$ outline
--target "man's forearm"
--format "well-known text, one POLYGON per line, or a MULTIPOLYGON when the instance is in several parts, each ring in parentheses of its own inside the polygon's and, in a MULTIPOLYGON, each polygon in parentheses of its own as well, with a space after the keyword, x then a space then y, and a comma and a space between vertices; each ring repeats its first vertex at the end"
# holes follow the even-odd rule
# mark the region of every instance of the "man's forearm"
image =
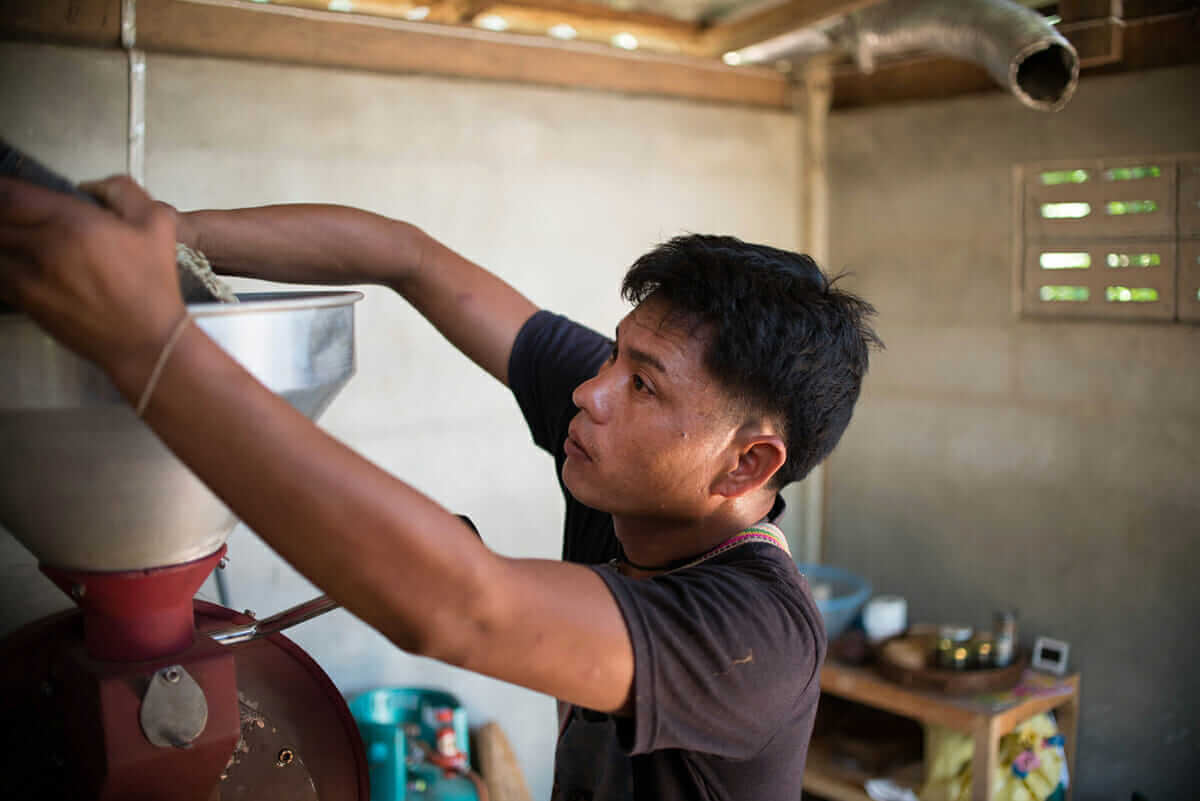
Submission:
POLYGON ((413 225, 361 210, 332 205, 294 204, 242 209, 185 212, 178 215, 180 240, 202 251, 218 272, 280 282, 330 284, 377 283, 393 285, 406 279, 421 265, 423 250, 431 240, 413 225))
POLYGON ((283 282, 330 284, 377 283, 399 292, 452 343, 501 382, 507 383, 507 366, 512 344, 521 326, 537 309, 530 301, 498 277, 447 247, 411 224, 347 207, 323 205, 285 205, 227 211, 201 211, 177 214, 179 240, 202 250, 218 272, 283 282))
MULTIPOLYGON (((282 556, 343 605, 408 650, 424 654, 438 647, 429 637, 435 626, 430 618, 444 611, 465 620, 472 614, 462 591, 493 557, 459 519, 408 486, 362 459, 261 386, 194 325, 179 340, 156 388, 145 418, 164 442, 282 556)), ((128 361, 110 373, 126 397, 136 398, 144 381, 145 365, 128 361)))

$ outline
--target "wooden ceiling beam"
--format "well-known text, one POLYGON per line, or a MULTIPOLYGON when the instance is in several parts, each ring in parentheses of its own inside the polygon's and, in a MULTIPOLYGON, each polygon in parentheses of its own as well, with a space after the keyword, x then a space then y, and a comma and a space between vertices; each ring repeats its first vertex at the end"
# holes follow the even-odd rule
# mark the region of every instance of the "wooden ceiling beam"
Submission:
MULTIPOLYGON (((695 58, 699 39, 693 24, 654 14, 621 12, 569 0, 536 3, 524 0, 352 0, 353 8, 371 14, 328 11, 329 0, 289 0, 268 4, 222 0, 139 0, 137 7, 138 48, 150 51, 202 54, 394 72, 415 72, 672 96, 785 109, 790 104, 787 78, 771 69, 750 67, 732 68, 711 59, 695 58), (487 11, 505 14, 516 33, 497 34, 462 25, 429 25, 402 19, 408 12, 423 5, 456 19, 487 11), (578 31, 580 42, 560 42, 545 35, 547 28, 564 21, 578 31), (615 33, 632 33, 639 41, 639 51, 631 53, 607 45, 615 33), (675 55, 657 56, 655 50, 675 55)), ((36 3, 0 0, 0 38, 109 46, 119 46, 121 0, 46 0, 36 3)))
POLYGON ((1123 44, 1120 62, 1098 68, 1094 72, 1102 74, 1168 67, 1200 63, 1200 48, 1196 44, 1200 37, 1200 9, 1193 7, 1137 19, 1126 19, 1123 34, 1123 44))
POLYGON ((635 37, 639 48, 661 53, 702 55, 699 28, 693 24, 662 15, 634 12, 621 12, 609 7, 561 0, 545 2, 530 2, 526 0, 491 0, 483 11, 501 17, 507 24, 507 30, 532 35, 545 35, 554 25, 568 25, 575 31, 577 40, 609 44, 617 34, 629 34, 635 37))
MULTIPOLYGON (((348 7, 355 13, 399 19, 417 19, 422 22, 455 25, 470 24, 485 14, 493 14, 505 20, 507 32, 544 36, 553 25, 570 25, 581 41, 609 43, 619 33, 632 34, 638 41, 638 47, 661 53, 709 56, 702 42, 703 27, 665 15, 643 12, 618 10, 598 2, 580 2, 576 0, 348 0, 348 7), (412 16, 414 10, 423 9, 418 17, 412 16)), ((274 0, 274 4, 328 11, 329 0, 274 0)))
MULTIPOLYGON (((466 0, 431 0, 427 3, 420 0, 344 0, 345 6, 342 10, 354 13, 398 19, 407 19, 410 12, 423 6, 428 12, 437 6, 461 4, 466 0)), ((280 5, 324 11, 330 10, 331 0, 270 0, 276 4, 280 5)))
POLYGON ((1123 54, 1123 42, 1124 24, 1122 17, 1123 0, 1059 0, 1056 10, 1062 21, 1058 26, 1059 31, 1068 38, 1076 49, 1081 68, 1121 62, 1123 54))
POLYGON ((23 0, 0 0, 0 36, 16 38, 101 46, 117 46, 120 41, 120 26, 121 0, 42 0, 38 2, 23 0))
MULTIPOLYGON (((789 81, 771 68, 731 67, 709 60, 626 51, 606 46, 559 42, 549 38, 493 33, 460 26, 437 26, 342 13, 227 0, 137 0, 138 47, 147 51, 259 60, 409 74, 416 73, 685 98, 701 101, 784 109, 790 106, 789 81)), ((53 0, 64 4, 100 2, 96 0, 53 0)))
MULTIPOLYGON (((508 31, 544 36, 552 25, 569 24, 581 40, 608 43, 619 33, 633 34, 640 48, 662 53, 718 58, 725 53, 876 4, 884 0, 790 0, 729 21, 709 24, 689 22, 660 14, 618 10, 600 2, 582 2, 578 0, 345 0, 346 8, 356 13, 397 19, 412 18, 413 11, 422 9, 419 19, 424 22, 454 25, 469 24, 483 13, 494 14, 504 19, 508 31)), ((329 0, 274 0, 274 4, 320 10, 329 9, 329 0)))
MULTIPOLYGON (((423 21, 447 24, 466 24, 482 13, 495 13, 509 22, 509 30, 543 28, 563 22, 582 32, 596 30, 595 40, 606 38, 601 32, 626 30, 647 41, 664 42, 667 50, 709 56, 716 56, 879 3, 884 0, 788 0, 726 22, 694 23, 661 14, 616 9, 600 0, 403 0, 345 0, 347 7, 358 13, 404 18, 415 8, 424 7, 429 10, 423 21)), ((327 9, 330 0, 273 0, 276 4, 327 9)))
POLYGON ((898 61, 880 63, 872 73, 866 74, 850 63, 835 70, 833 78, 834 87, 833 106, 835 110, 909 101, 942 99, 968 94, 998 90, 998 86, 984 69, 973 64, 942 57, 931 56, 898 61))
POLYGON ((877 4, 884 0, 789 0, 783 3, 728 22, 716 23, 703 32, 701 52, 706 55, 717 56, 774 38, 790 32, 822 23, 877 4))
POLYGON ((596 2, 580 2, 576 0, 483 0, 484 10, 490 11, 499 6, 521 8, 531 11, 539 11, 551 16, 561 14, 592 19, 597 21, 626 22, 632 25, 641 25, 659 27, 682 34, 693 33, 698 30, 698 25, 663 14, 640 11, 624 11, 596 2))
POLYGON ((468 23, 478 15, 487 9, 491 3, 487 0, 433 0, 425 5, 430 9, 429 14, 422 20, 431 23, 438 23, 455 25, 468 23))

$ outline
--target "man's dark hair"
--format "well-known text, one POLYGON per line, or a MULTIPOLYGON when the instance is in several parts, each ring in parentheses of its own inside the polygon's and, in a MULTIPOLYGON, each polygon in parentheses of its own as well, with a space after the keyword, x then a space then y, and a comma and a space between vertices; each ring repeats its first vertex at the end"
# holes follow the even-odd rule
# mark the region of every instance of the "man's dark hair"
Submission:
POLYGON ((780 425, 787 450, 787 460, 771 481, 773 489, 803 478, 832 451, 849 423, 868 365, 869 346, 883 346, 868 323, 876 309, 858 297, 835 287, 809 256, 746 242, 730 236, 688 235, 676 237, 636 260, 622 282, 622 296, 636 306, 651 296, 665 300, 672 312, 709 330, 705 366, 732 398, 746 410, 770 416, 780 425))

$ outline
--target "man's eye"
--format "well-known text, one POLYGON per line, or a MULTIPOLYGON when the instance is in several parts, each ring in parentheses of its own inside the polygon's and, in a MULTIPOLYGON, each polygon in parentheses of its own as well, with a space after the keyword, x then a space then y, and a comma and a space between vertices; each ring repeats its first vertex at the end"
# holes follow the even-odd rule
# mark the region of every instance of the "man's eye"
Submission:
POLYGON ((648 387, 640 376, 635 373, 632 377, 632 384, 635 390, 640 392, 648 390, 648 387))
POLYGON ((608 358, 609 362, 615 362, 617 358, 618 354, 618 349, 616 343, 612 347, 608 358))

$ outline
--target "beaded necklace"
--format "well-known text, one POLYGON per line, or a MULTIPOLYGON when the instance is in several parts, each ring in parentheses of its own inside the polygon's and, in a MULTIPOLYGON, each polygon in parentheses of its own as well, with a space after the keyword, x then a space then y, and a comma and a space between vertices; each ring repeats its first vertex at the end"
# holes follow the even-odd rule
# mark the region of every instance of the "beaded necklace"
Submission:
POLYGON ((698 557, 688 557, 670 562, 664 565, 651 567, 633 563, 623 552, 621 557, 611 560, 609 564, 615 567, 622 561, 638 570, 658 572, 664 574, 696 566, 732 549, 751 542, 764 542, 780 548, 790 556, 790 548, 781 530, 772 523, 764 521, 744 529, 698 557))

